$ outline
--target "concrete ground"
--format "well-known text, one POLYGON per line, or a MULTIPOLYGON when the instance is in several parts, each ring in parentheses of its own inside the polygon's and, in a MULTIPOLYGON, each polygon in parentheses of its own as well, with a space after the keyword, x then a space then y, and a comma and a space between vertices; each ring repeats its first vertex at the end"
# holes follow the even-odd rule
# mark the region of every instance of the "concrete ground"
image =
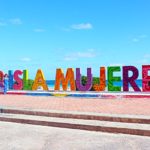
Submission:
POLYGON ((0 122, 0 150, 149 150, 150 148, 150 137, 135 136, 131 135, 115 134, 111 134, 98 132, 94 132, 78 130, 49 127, 31 125, 23 124, 12 123, 0 122))

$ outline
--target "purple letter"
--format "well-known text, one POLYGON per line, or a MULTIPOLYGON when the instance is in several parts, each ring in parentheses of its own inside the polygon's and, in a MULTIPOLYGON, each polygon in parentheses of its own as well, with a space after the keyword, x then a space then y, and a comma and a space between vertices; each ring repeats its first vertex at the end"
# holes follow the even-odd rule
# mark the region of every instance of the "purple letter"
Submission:
POLYGON ((132 66, 124 66, 123 69, 123 91, 129 91, 129 88, 128 83, 130 83, 130 84, 134 90, 135 91, 141 91, 139 87, 137 85, 135 81, 138 77, 139 73, 138 74, 138 69, 136 67, 132 66), (129 75, 129 71, 132 71, 133 73, 133 74, 130 78, 129 75))
POLYGON ((76 68, 76 86, 79 91, 89 91, 91 89, 92 85, 92 79, 91 68, 87 68, 87 82, 84 87, 82 84, 81 79, 80 68, 76 68))

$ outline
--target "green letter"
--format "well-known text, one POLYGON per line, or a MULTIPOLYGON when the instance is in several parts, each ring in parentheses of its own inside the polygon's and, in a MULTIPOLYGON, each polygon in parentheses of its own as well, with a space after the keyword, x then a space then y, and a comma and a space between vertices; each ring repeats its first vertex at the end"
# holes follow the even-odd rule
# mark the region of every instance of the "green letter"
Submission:
POLYGON ((121 87, 119 86, 115 86, 114 87, 113 82, 121 81, 121 77, 115 77, 113 76, 113 72, 117 72, 121 70, 119 66, 115 67, 108 67, 108 91, 121 91, 121 87))

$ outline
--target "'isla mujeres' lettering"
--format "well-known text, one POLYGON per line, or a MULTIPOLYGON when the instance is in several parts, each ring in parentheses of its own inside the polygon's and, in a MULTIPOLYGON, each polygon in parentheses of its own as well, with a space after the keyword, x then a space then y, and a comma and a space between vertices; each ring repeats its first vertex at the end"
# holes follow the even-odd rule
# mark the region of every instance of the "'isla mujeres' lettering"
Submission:
MULTIPOLYGON (((130 90, 129 85, 134 89, 132 90, 139 92, 141 91, 146 92, 150 92, 150 77, 149 73, 150 69, 150 65, 143 65, 142 68, 142 74, 141 72, 142 78, 142 89, 140 89, 136 83, 136 81, 139 77, 139 73, 138 69, 134 66, 122 66, 124 67, 116 66, 110 66, 106 68, 104 67, 100 67, 99 72, 99 84, 94 84, 93 86, 93 79, 92 70, 91 68, 87 68, 87 80, 85 84, 83 85, 81 81, 81 77, 82 77, 80 68, 76 68, 76 72, 75 74, 73 68, 68 68, 65 74, 61 68, 57 69, 56 68, 55 85, 54 90, 59 92, 60 88, 60 85, 62 85, 62 90, 67 91, 69 82, 70 84, 70 90, 73 91, 77 91, 75 90, 82 91, 89 91, 92 89, 91 88, 96 91, 105 91, 107 86, 108 87, 108 91, 116 91, 118 92, 122 90, 123 91, 128 91, 130 90), (114 85, 114 83, 119 82, 121 82, 122 80, 123 86, 123 87, 114 85), (115 76, 114 73, 119 73, 120 71, 121 75, 119 76, 115 76), (133 72, 131 76, 129 72, 133 72)), ((28 70, 22 70, 24 71, 18 70, 15 71, 9 70, 7 75, 8 77, 8 89, 13 90, 11 89, 18 90, 37 90, 39 86, 43 88, 43 90, 48 91, 48 86, 45 79, 44 74, 41 69, 39 69, 36 74, 34 81, 30 81, 29 79, 29 75, 28 70)), ((4 87, 4 79, 6 74, 2 71, 0 71, 0 87, 4 87)))

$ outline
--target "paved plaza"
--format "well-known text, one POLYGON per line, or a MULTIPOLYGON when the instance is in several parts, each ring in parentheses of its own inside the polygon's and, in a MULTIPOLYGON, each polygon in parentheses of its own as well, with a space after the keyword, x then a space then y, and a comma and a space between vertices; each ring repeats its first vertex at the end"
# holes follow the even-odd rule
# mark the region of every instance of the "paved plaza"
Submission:
MULTIPOLYGON (((1 130, 0 139, 0 150, 36 150, 149 150, 150 141, 150 137, 146 136, 140 136, 125 134, 113 134, 100 132, 80 130, 74 129, 60 128, 44 126, 33 125, 16 123, 6 122, 0 122, 0 132, 1 130)), ((54 97, 34 97, 30 96, 8 95, 0 95, 0 103, 1 111, 6 108, 15 109, 23 109, 32 110, 55 111, 65 112, 94 113, 99 113, 113 115, 113 114, 127 116, 127 115, 140 116, 150 116, 150 99, 106 99, 78 98, 54 97)), ((22 116, 18 114, 20 117, 22 116)))
POLYGON ((135 98, 129 99, 112 99, 88 98, 77 98, 57 97, 52 96, 50 97, 34 96, 30 96, 10 95, 1 95, 0 98, 0 107, 9 107, 33 109, 55 110, 68 111, 90 112, 100 113, 117 114, 121 114, 140 115, 150 115, 150 99, 145 99, 139 98, 133 99, 135 98))

